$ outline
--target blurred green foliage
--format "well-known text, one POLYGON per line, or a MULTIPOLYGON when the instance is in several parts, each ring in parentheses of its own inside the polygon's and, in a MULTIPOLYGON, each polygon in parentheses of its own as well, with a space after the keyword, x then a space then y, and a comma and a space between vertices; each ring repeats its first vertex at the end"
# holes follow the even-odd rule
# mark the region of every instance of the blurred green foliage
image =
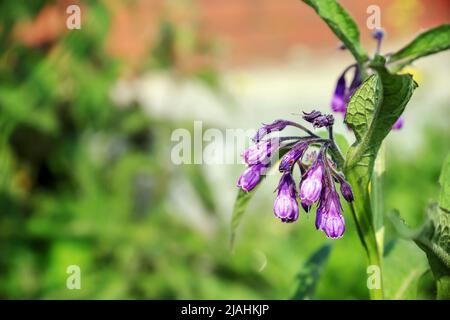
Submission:
MULTIPOLYGON (((273 222, 271 209, 263 199, 253 201, 239 234, 234 253, 228 247, 228 213, 221 214, 211 192, 212 186, 202 167, 173 168, 167 164, 165 143, 173 129, 181 126, 151 117, 137 105, 120 110, 111 103, 109 95, 112 86, 120 75, 121 63, 105 53, 105 38, 110 27, 109 12, 102 2, 90 2, 86 23, 81 30, 67 33, 56 41, 30 48, 11 37, 15 22, 35 17, 47 1, 20 2, 2 1, 0 7, 0 298, 113 299, 209 299, 287 299, 293 296, 297 287, 296 276, 311 254, 328 242, 313 226, 313 219, 303 219, 302 223, 287 226, 273 222), (179 175, 185 177, 193 187, 208 217, 205 221, 210 232, 203 231, 173 209, 171 187, 178 182, 179 175), (66 267, 80 265, 82 290, 66 290, 66 267)), ((438 189, 437 179, 445 152, 432 152, 449 148, 448 135, 429 131, 427 143, 417 156, 407 160, 398 158, 392 150, 386 180, 386 208, 399 208, 407 220, 419 223, 427 200, 435 195, 438 189)), ((348 231, 344 238, 334 243, 328 262, 321 270, 314 298, 368 298, 364 265, 364 254, 349 216, 348 231)), ((173 31, 168 22, 163 22, 161 41, 153 52, 151 68, 160 69, 173 67, 168 51, 172 51, 173 31)), ((211 85, 213 91, 217 86, 217 75, 209 68, 193 76, 211 85)))

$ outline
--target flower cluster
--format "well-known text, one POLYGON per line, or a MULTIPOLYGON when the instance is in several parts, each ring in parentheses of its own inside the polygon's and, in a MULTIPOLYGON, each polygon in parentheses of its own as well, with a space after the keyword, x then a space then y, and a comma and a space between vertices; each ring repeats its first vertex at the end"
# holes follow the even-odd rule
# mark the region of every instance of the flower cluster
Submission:
MULTIPOLYGON (((362 76, 360 68, 357 64, 352 64, 345 69, 338 79, 331 103, 331 107, 332 111, 337 113, 341 113, 345 116, 347 110, 347 106, 350 99, 356 90, 362 83, 362 76), (353 78, 350 84, 351 85, 347 85, 346 78, 346 74, 354 69, 353 78)), ((376 54, 380 53, 382 41, 385 35, 383 30, 377 29, 373 32, 372 36, 377 42, 376 54)), ((392 128, 394 130, 398 130, 402 128, 404 123, 404 119, 402 115, 395 123, 392 128)), ((341 49, 345 49, 345 46, 341 46, 341 49)))
POLYGON ((334 119, 332 115, 325 115, 317 111, 303 114, 303 119, 311 124, 316 128, 326 127, 329 134, 329 139, 322 138, 298 123, 284 120, 277 120, 270 124, 263 125, 258 131, 254 139, 255 144, 246 149, 243 154, 243 158, 248 167, 239 178, 237 186, 246 192, 254 189, 270 166, 273 155, 277 152, 284 153, 277 168, 282 174, 281 178, 276 189, 277 194, 273 208, 275 216, 283 222, 295 222, 299 216, 299 200, 303 209, 308 213, 313 205, 317 204, 316 217, 316 228, 325 232, 329 238, 341 238, 345 230, 345 222, 342 212, 342 207, 335 183, 340 184, 340 191, 344 199, 349 202, 353 202, 353 195, 351 187, 345 179, 343 174, 338 172, 336 164, 328 155, 332 147, 335 152, 339 151, 333 139, 332 130, 334 119), (283 130, 286 126, 294 126, 306 132, 307 136, 300 136, 280 137, 263 139, 271 132, 283 130), (300 173, 300 182, 297 190, 297 185, 294 179, 294 170, 297 166, 300 173))

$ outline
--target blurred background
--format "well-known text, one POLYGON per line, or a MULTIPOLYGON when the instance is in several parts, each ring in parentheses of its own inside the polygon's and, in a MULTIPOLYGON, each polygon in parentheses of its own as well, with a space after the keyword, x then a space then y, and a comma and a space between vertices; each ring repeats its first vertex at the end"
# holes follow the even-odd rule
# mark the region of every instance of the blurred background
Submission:
MULTIPOLYGON (((294 113, 314 109, 328 111, 337 76, 352 62, 349 52, 338 50, 338 41, 311 9, 298 0, 237 0, 7 1, 0 4, 0 298, 114 299, 290 299, 294 295, 303 264, 314 251, 327 243, 331 244, 331 252, 313 297, 317 299, 367 299, 365 255, 347 209, 345 213, 348 228, 342 240, 330 241, 314 229, 314 219, 302 216, 297 223, 288 225, 276 222, 272 214, 273 190, 278 176, 269 176, 252 200, 238 232, 234 252, 229 249, 229 227, 237 180, 244 165, 174 165, 170 160, 172 131, 178 128, 193 130, 193 121, 202 121, 204 128, 231 128, 256 129, 260 124, 278 118, 299 119, 294 113), (81 30, 68 30, 66 7, 75 3, 81 7, 81 30), (81 290, 68 290, 66 267, 77 264, 81 269, 81 290)), ((426 204, 437 197, 440 166, 450 148, 450 93, 448 89, 450 56, 447 52, 418 61, 411 71, 419 85, 405 113, 405 127, 400 131, 392 132, 388 140, 385 205, 386 212, 397 208, 410 226, 417 226, 422 221, 426 204)), ((367 6, 375 4, 381 8, 381 24, 388 34, 381 51, 387 53, 404 45, 422 30, 450 21, 450 2, 446 0, 367 0, 354 1, 344 0, 340 3, 348 9, 360 26, 363 43, 371 54, 376 46, 366 26, 367 6)), ((336 131, 353 140, 338 115, 336 131)))

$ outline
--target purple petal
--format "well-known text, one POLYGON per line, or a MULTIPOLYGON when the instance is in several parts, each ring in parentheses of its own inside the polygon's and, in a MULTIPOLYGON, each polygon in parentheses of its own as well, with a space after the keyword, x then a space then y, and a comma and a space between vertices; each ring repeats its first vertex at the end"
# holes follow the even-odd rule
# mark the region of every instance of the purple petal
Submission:
POLYGON ((346 88, 345 71, 340 77, 338 80, 332 100, 331 105, 332 110, 335 112, 345 112, 347 107, 345 99, 346 99, 346 88))
POLYGON ((253 139, 255 142, 259 142, 263 137, 272 132, 277 131, 282 131, 289 123, 289 121, 283 120, 276 120, 270 124, 263 124, 263 125, 258 131, 253 139))
POLYGON ((402 116, 400 116, 397 120, 392 127, 393 130, 398 130, 402 129, 402 128, 404 124, 404 117, 402 116))
POLYGON ((241 188, 242 190, 246 192, 250 191, 255 188, 258 183, 259 183, 261 175, 265 173, 265 171, 267 168, 262 165, 256 165, 248 167, 244 172, 243 172, 238 181, 237 186, 241 188))

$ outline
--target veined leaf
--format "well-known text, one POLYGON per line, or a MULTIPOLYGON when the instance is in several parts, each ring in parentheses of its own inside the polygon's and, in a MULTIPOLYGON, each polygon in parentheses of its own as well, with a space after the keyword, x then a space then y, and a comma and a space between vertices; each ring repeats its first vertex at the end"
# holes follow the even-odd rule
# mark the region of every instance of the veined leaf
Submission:
POLYGON ((391 55, 389 63, 398 62, 398 65, 394 68, 398 71, 415 60, 421 57, 433 54, 450 48, 450 24, 445 24, 429 30, 419 35, 409 44, 397 52, 391 55))
POLYGON ((351 98, 348 105, 345 121, 353 130, 357 140, 354 145, 350 148, 347 159, 347 167, 361 166, 361 173, 366 176, 365 180, 367 183, 371 174, 372 174, 374 161, 381 144, 384 139, 390 131, 393 125, 401 115, 414 90, 417 86, 411 75, 398 75, 390 74, 384 66, 384 57, 377 56, 371 66, 378 72, 369 77, 356 91, 351 98))
POLYGON ((358 27, 355 22, 345 9, 335 0, 303 0, 307 5, 311 6, 326 23, 335 34, 345 45, 355 58, 360 64, 368 60, 367 54, 362 46, 361 46, 359 38, 360 36, 358 27))
POLYGON ((299 283, 296 291, 292 299, 295 300, 301 300, 310 299, 313 297, 321 272, 325 265, 328 259, 329 255, 331 251, 331 244, 325 244, 312 254, 302 267, 298 275, 298 279, 299 283))

